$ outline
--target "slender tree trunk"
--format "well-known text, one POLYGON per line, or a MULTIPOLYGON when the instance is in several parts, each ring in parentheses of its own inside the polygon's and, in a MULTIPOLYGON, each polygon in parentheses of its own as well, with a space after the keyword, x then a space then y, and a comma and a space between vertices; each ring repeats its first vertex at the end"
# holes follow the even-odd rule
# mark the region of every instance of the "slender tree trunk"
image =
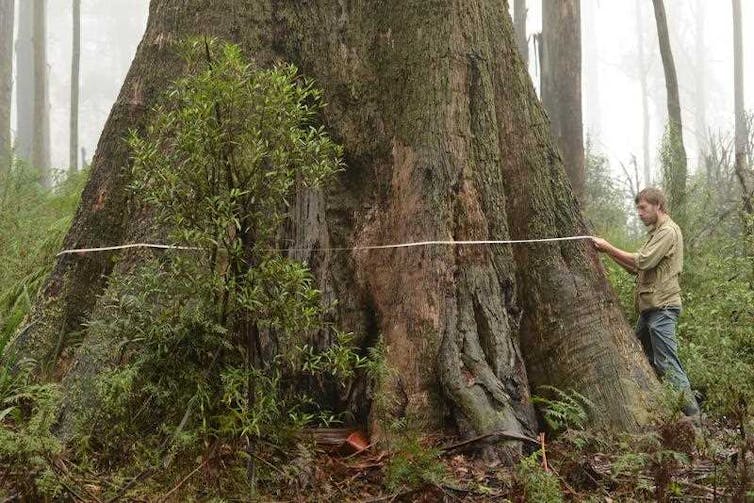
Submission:
POLYGON ((677 75, 670 43, 667 21, 663 0, 653 0, 654 10, 660 50, 665 78, 667 98, 668 118, 667 145, 669 151, 668 159, 665 163, 663 176, 667 191, 670 209, 674 215, 674 219, 682 225, 685 221, 686 180, 687 174, 687 159, 683 139, 683 132, 681 116, 681 109, 677 75))
POLYGON ((16 114, 17 122, 16 126, 15 151, 17 157, 27 162, 31 159, 33 132, 33 112, 34 106, 33 21, 34 3, 30 0, 26 0, 18 2, 18 33, 16 43, 16 114))
POLYGON ((528 69, 529 59, 529 52, 526 26, 527 14, 526 0, 514 0, 514 23, 516 40, 525 68, 528 69))
MULTIPOLYGON (((542 383, 580 391, 595 402, 594 422, 633 430, 643 417, 645 395, 656 381, 621 311, 592 247, 586 242, 484 247, 435 247, 345 252, 327 251, 331 247, 437 239, 455 240, 560 236, 587 233, 542 110, 516 48, 513 25, 503 2, 492 0, 433 2, 410 0, 388 5, 378 0, 355 3, 280 1, 273 6, 250 0, 152 0, 148 28, 100 140, 81 205, 64 246, 97 246, 158 237, 145 235, 145 223, 126 211, 129 153, 122 139, 130 128, 143 128, 159 94, 181 73, 181 64, 170 41, 201 33, 235 41, 262 66, 281 59, 299 64, 302 74, 315 79, 329 104, 322 117, 329 132, 345 146, 347 170, 325 193, 299 192, 288 229, 295 257, 310 262, 326 299, 338 298, 335 316, 340 327, 360 335, 365 348, 383 340, 388 365, 396 372, 377 392, 400 398, 389 410, 372 407, 365 392, 353 392, 346 402, 357 418, 378 426, 395 416, 418 420, 429 430, 450 424, 467 436, 501 429, 531 434, 536 428, 530 396, 542 383)), ((34 357, 61 378, 69 409, 60 422, 63 430, 76 419, 76 403, 86 402, 89 379, 113 362, 113 341, 92 339, 83 326, 112 270, 114 253, 60 256, 35 309, 31 325, 13 340, 8 354, 34 357), (65 334, 83 329, 84 344, 67 349, 65 334)), ((513 443, 497 451, 505 457, 516 457, 521 447, 513 443)))
POLYGON ((706 85, 707 72, 706 59, 707 57, 705 36, 706 32, 704 24, 705 20, 705 0, 696 0, 695 18, 696 22, 695 31, 695 50, 696 54, 694 59, 695 67, 695 108, 696 118, 695 123, 697 146, 698 166, 702 167, 707 143, 707 127, 706 110, 707 106, 706 85))
POLYGON ((14 0, 0 0, 0 171, 7 169, 11 160, 11 109, 13 84, 12 79, 14 12, 14 0))
POLYGON ((583 196, 584 188, 584 160, 581 85, 581 35, 580 0, 563 0, 557 1, 543 0, 542 5, 542 74, 541 92, 542 102, 550 117, 552 131, 560 150, 565 168, 575 193, 579 197, 583 196))
POLYGON ((78 140, 79 100, 80 60, 80 44, 81 0, 73 0, 72 19, 72 52, 71 75, 70 110, 69 137, 69 173, 75 173, 78 168, 78 155, 79 151, 78 140))
POLYGON ((587 116, 586 127, 588 134, 599 138, 601 130, 601 105, 599 59, 599 40, 598 21, 596 13, 596 0, 587 0, 581 4, 583 8, 582 38, 584 53, 583 67, 584 83, 582 87, 583 94, 587 97, 584 101, 587 116))
POLYGON ((754 208, 754 176, 747 165, 747 159, 748 135, 744 101, 744 86, 743 49, 741 5, 740 0, 732 0, 733 30, 734 60, 734 100, 735 122, 735 171, 741 185, 742 193, 743 207, 745 214, 744 228, 749 236, 754 232, 754 208))
POLYGON ((50 187, 52 183, 49 149, 49 113, 47 75, 46 46, 46 0, 34 0, 34 30, 33 34, 34 70, 33 136, 32 143, 31 164, 41 170, 41 183, 46 187, 50 187))
POLYGON ((642 107, 642 157, 644 181, 644 186, 650 186, 652 182, 650 156, 650 124, 648 76, 649 67, 645 53, 645 42, 644 33, 645 27, 642 15, 642 3, 638 2, 635 6, 636 12, 636 21, 638 53, 637 69, 641 95, 642 107))

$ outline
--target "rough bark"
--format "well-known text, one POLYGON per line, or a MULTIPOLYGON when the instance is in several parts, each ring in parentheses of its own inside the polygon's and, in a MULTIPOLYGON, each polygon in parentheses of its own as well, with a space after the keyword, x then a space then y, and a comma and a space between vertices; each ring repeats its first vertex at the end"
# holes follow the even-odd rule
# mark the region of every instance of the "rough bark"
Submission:
POLYGON ((664 174, 670 209, 674 214, 674 219, 682 225, 685 221, 684 212, 686 193, 687 159, 683 139, 683 132, 679 91, 677 75, 671 47, 665 9, 663 0, 653 0, 654 11, 658 35, 658 39, 665 79, 667 100, 668 122, 668 129, 672 144, 673 156, 671 165, 666 167, 669 171, 664 174))
POLYGON ((73 173, 77 171, 78 167, 78 152, 79 154, 78 139, 79 101, 80 58, 80 52, 81 0, 73 0, 72 13, 72 49, 71 72, 70 107, 69 138, 69 173, 73 173))
POLYGON ((14 13, 14 0, 0 0, 0 171, 7 168, 10 162, 11 142, 11 125, 12 81, 13 41, 14 13))
POLYGON ((32 165, 41 171, 41 183, 48 188, 52 185, 52 179, 50 167, 49 140, 49 113, 46 50, 46 0, 34 0, 33 31, 33 54, 34 86, 33 129, 32 148, 30 160, 32 165))
MULTIPOLYGON (((747 150, 748 136, 744 102, 743 40, 742 36, 741 5, 740 0, 732 0, 734 61, 734 101, 735 123, 735 171, 741 186, 742 192, 743 209, 748 217, 754 218, 754 177, 747 166, 747 150)), ((752 233, 751 224, 746 226, 747 232, 752 233)))
POLYGON ((514 22, 516 41, 520 53, 525 67, 528 68, 529 58, 529 54, 527 34, 526 24, 527 14, 526 0, 514 0, 514 22))
POLYGON ((560 149, 562 160, 574 191, 578 198, 584 195, 584 157, 581 89, 581 29, 580 0, 566 0, 556 1, 542 0, 542 25, 541 94, 542 102, 550 117, 552 132, 560 149))
MULTIPOLYGON (((237 42, 263 66, 280 59, 295 63, 323 89, 328 106, 322 118, 329 132, 345 146, 347 169, 326 193, 299 192, 288 231, 300 259, 310 262, 326 299, 337 298, 336 322, 360 335, 364 347, 384 340, 388 363, 397 375, 378 391, 400 397, 397 410, 370 412, 376 426, 389 414, 422 420, 431 429, 451 423, 467 436, 501 429, 530 434, 536 427, 529 391, 543 384, 575 389, 595 401, 595 422, 631 430, 643 419, 645 394, 655 379, 621 313, 593 250, 586 242, 508 247, 436 247, 342 253, 321 248, 434 239, 525 238, 587 233, 550 134, 545 116, 517 51, 513 26, 504 1, 405 1, 388 7, 378 0, 356 4, 322 0, 315 2, 218 0, 210 6, 199 0, 153 0, 146 32, 94 156, 92 176, 64 246, 98 246, 144 239, 144 226, 125 212, 128 152, 122 140, 128 128, 143 128, 149 109, 181 67, 170 42, 189 35, 206 34, 237 42)), ((112 253, 61 256, 35 308, 32 324, 18 335, 11 347, 14 355, 37 357, 69 389, 110 360, 113 342, 85 340, 76 352, 66 349, 66 334, 80 329, 113 267, 112 253)), ((370 410, 363 392, 349 397, 356 417, 365 421, 370 410)), ((501 453, 515 457, 519 447, 512 444, 501 453)), ((68 392, 68 401, 82 395, 79 389, 68 392)))

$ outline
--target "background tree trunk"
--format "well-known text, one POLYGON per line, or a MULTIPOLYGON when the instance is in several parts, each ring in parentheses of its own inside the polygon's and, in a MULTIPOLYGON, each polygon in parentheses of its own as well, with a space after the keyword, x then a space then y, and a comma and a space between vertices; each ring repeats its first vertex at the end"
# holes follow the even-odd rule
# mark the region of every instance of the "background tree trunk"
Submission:
POLYGON ((705 153, 708 143, 707 129, 708 129, 706 112, 708 99, 706 89, 707 73, 708 69, 706 64, 707 58, 706 48, 705 11, 705 4, 704 0, 697 0, 695 4, 694 14, 695 20, 695 43, 694 72, 695 87, 694 91, 695 101, 695 133, 697 144, 697 149, 698 167, 703 166, 705 153))
POLYGON ((52 187, 52 178, 50 166, 49 139, 49 113, 46 50, 46 0, 34 0, 33 29, 33 46, 34 92, 32 149, 30 161, 33 166, 41 170, 41 181, 44 187, 52 187))
POLYGON ((17 45, 17 93, 17 114, 16 153, 18 157, 30 163, 40 171, 40 180, 43 185, 49 186, 51 182, 49 167, 49 135, 45 43, 45 0, 28 0, 19 3, 19 25, 17 45))
POLYGON ((526 0, 514 0, 514 23, 516 40, 525 68, 528 69, 529 55, 527 32, 526 26, 527 14, 526 0))
POLYGON ((669 166, 664 166, 665 173, 663 173, 670 209, 673 213, 673 218, 682 225, 685 221, 686 180, 687 174, 687 159, 683 139, 683 132, 681 116, 681 109, 676 69, 671 48, 665 9, 663 0, 653 0, 654 10, 660 50, 665 78, 667 98, 669 147, 671 151, 671 161, 669 166))
POLYGON ((636 17, 638 56, 637 67, 642 103, 642 159, 644 182, 645 187, 652 185, 652 174, 650 158, 650 126, 649 97, 648 76, 650 67, 645 54, 645 40, 644 33, 645 27, 642 15, 642 2, 638 2, 635 6, 636 10, 636 17))
POLYGON ((11 159, 10 155, 11 149, 11 109, 13 84, 12 79, 14 12, 14 0, 0 0, 0 172, 8 167, 11 159))
POLYGON ((28 162, 31 158, 33 135, 34 82, 33 45, 33 19, 34 5, 32 0, 18 2, 18 31, 16 43, 16 122, 15 152, 17 157, 28 162))
POLYGON ((561 152, 563 163, 576 195, 582 197, 584 190, 584 156, 581 88, 581 29, 580 0, 562 0, 558 1, 542 0, 542 27, 541 94, 542 102, 550 117, 552 131, 561 152))
MULTIPOLYGON (((732 0, 734 60, 734 100, 735 122, 735 171, 741 185, 744 212, 748 218, 754 218, 754 177, 747 167, 747 152, 748 136, 744 100, 743 46, 741 16, 741 0, 732 0)), ((746 233, 751 233, 753 223, 745 222, 746 233)))
POLYGON ((71 75, 70 112, 69 137, 69 173, 75 173, 78 168, 78 157, 79 153, 78 140, 78 130, 79 110, 80 48, 81 0, 73 0, 72 17, 72 52, 71 75))
MULTIPOLYGON (((202 33, 235 41, 262 66, 281 59, 295 63, 324 90, 326 128, 345 148, 347 169, 326 193, 299 192, 288 230, 300 258, 310 263, 326 299, 338 298, 335 319, 342 328, 360 335, 363 347, 384 340, 388 363, 397 376, 377 391, 399 397, 397 408, 371 411, 364 392, 354 392, 348 399, 356 418, 378 425, 391 416, 406 416, 433 428, 451 424, 467 435, 502 429, 531 434, 536 428, 529 392, 544 384, 576 389, 595 402, 594 421, 631 430, 643 419, 645 394, 656 380, 625 321, 592 247, 585 241, 518 246, 413 248, 342 253, 321 248, 434 239, 526 238, 587 233, 535 93, 517 50, 512 23, 505 4, 496 0, 432 2, 409 0, 397 4, 281 1, 274 3, 231 0, 153 0, 147 30, 101 138, 79 210, 65 243, 65 247, 99 246, 145 239, 145 224, 125 211, 129 153, 122 139, 129 128, 144 128, 148 111, 169 82, 182 72, 171 41, 202 33)), ((82 400, 91 377, 112 361, 114 341, 85 340, 76 350, 66 344, 67 334, 81 328, 113 268, 112 253, 61 256, 36 306, 31 325, 17 336, 12 345, 13 355, 35 357, 62 381, 70 402, 82 400)), ((515 457, 519 448, 513 444, 502 454, 515 457)), ((69 424, 73 411, 61 421, 69 424)))
POLYGON ((583 63, 582 68, 583 82, 582 89, 587 97, 583 102, 586 113, 586 121, 583 128, 592 139, 599 139, 601 135, 602 121, 602 96, 600 84, 600 66, 599 49, 600 45, 597 9, 599 0, 586 0, 581 3, 582 11, 582 32, 581 36, 583 51, 583 63))

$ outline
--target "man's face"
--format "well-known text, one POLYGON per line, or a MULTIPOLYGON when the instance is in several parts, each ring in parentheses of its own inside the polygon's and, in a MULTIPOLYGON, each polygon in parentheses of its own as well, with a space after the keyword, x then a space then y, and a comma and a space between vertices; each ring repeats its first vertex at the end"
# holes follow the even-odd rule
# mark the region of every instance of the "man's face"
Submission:
POLYGON ((659 205, 655 205, 651 204, 645 200, 641 199, 636 206, 638 216, 641 220, 645 226, 650 226, 656 224, 659 214, 659 205))

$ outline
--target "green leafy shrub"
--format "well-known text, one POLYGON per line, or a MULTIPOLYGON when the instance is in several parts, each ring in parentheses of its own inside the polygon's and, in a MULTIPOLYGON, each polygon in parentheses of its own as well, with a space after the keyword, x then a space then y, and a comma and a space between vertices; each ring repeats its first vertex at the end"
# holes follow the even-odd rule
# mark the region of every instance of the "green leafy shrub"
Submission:
POLYGON ((439 451, 422 445, 415 436, 405 435, 396 442, 394 450, 385 469, 385 485, 390 492, 408 488, 416 488, 426 484, 438 484, 448 475, 445 466, 440 460, 439 451))
POLYGON ((14 332, 19 328, 44 280, 54 264, 54 256, 58 251, 78 203, 81 191, 88 176, 88 170, 84 170, 69 177, 53 190, 43 188, 38 181, 38 172, 21 161, 15 161, 8 170, 0 170, 0 270, 0 352, 14 332))
POLYGON ((20 366, 12 372, 6 367, 0 365, 0 480, 4 481, 0 489, 0 495, 5 488, 31 496, 34 495, 57 496, 60 488, 51 469, 53 459, 60 454, 62 446, 50 431, 57 416, 59 399, 59 390, 55 384, 35 384, 32 378, 32 362, 22 362, 20 366))
POLYGON ((102 462, 165 466, 180 455, 206 454, 210 446, 227 445, 240 465, 251 466, 269 446, 288 445, 298 428, 311 423, 329 424, 338 417, 307 393, 302 383, 326 379, 344 385, 357 369, 369 367, 368 359, 354 352, 353 337, 326 323, 321 297, 305 264, 280 255, 279 230, 289 216, 288 202, 298 188, 318 188, 341 168, 341 150, 314 122, 321 109, 319 92, 290 65, 261 70, 246 62, 237 45, 198 40, 186 45, 187 75, 174 83, 154 112, 144 135, 133 131, 128 140, 133 156, 132 206, 137 213, 149 214, 172 243, 190 248, 142 255, 136 266, 123 266, 112 278, 87 329, 92 340, 103 338, 118 341, 117 365, 97 382, 100 406, 82 423, 80 435, 102 462), (323 350, 308 342, 311 334, 323 331, 333 343, 323 350))
POLYGON ((549 472, 545 471, 541 464, 540 455, 541 451, 537 451, 519 462, 516 466, 516 478, 523 491, 526 502, 549 503, 559 503, 563 501, 563 496, 559 481, 555 475, 549 472))
POLYGON ((552 386, 540 386, 540 391, 550 394, 554 398, 547 398, 543 396, 534 396, 533 401, 538 407, 549 429, 554 432, 560 432, 568 430, 581 430, 585 428, 589 420, 590 412, 594 408, 594 404, 586 397, 574 390, 566 392, 552 386))

